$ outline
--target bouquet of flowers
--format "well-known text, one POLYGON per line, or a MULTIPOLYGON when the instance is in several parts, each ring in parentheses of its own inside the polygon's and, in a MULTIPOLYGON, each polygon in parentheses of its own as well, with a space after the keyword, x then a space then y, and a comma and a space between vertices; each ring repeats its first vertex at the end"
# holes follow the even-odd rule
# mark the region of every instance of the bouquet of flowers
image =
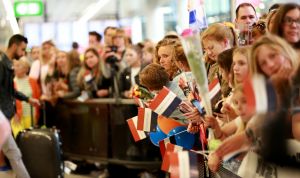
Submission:
POLYGON ((132 96, 143 100, 150 100, 154 98, 154 94, 152 94, 149 90, 144 87, 136 85, 135 85, 132 90, 132 96))
POLYGON ((190 30, 186 30, 183 34, 181 38, 182 46, 183 44, 184 51, 187 57, 189 65, 195 78, 198 85, 199 93, 201 97, 201 101, 203 104, 207 114, 212 116, 212 112, 211 101, 209 95, 208 82, 205 65, 203 60, 202 59, 203 55, 202 48, 200 42, 200 38, 198 33, 194 33, 190 30))

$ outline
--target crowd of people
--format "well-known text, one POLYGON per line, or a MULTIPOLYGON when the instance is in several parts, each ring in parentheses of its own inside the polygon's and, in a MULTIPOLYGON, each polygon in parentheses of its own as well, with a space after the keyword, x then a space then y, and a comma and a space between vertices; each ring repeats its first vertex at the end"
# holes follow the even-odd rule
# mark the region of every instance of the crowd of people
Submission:
MULTIPOLYGON (((21 166, 21 155, 12 137, 8 133, 6 118, 11 121, 13 131, 14 125, 21 124, 24 129, 34 125, 46 124, 48 126, 54 126, 51 122, 41 124, 41 112, 50 111, 60 99, 76 99, 83 102, 89 99, 111 97, 132 98, 132 89, 137 85, 145 88, 154 95, 165 86, 185 102, 169 117, 187 125, 189 132, 194 133, 198 132, 201 124, 212 129, 215 138, 221 140, 219 147, 210 154, 208 160, 209 168, 213 171, 217 170, 221 161, 225 155, 244 146, 251 147, 256 144, 261 136, 260 130, 269 122, 269 117, 259 118, 256 112, 247 110, 247 98, 243 82, 250 76, 261 74, 274 86, 277 100, 273 113, 282 113, 284 123, 287 127, 285 137, 300 140, 299 90, 300 32, 300 8, 299 4, 290 3, 273 5, 266 15, 259 18, 254 7, 248 3, 241 3, 236 10, 236 18, 234 22, 222 22, 211 24, 199 34, 204 54, 203 59, 206 65, 208 84, 218 77, 221 87, 221 94, 213 99, 212 104, 214 116, 205 116, 189 102, 200 97, 194 95, 193 91, 197 89, 194 78, 178 34, 169 33, 155 45, 150 39, 134 45, 123 29, 114 27, 107 27, 104 31, 104 43, 101 35, 95 31, 89 32, 89 46, 82 55, 78 51, 78 44, 73 42, 73 49, 68 52, 58 49, 53 41, 45 41, 39 46, 32 47, 29 53, 25 55, 27 40, 23 35, 15 35, 11 37, 6 51, 1 55, 0 66, 0 108, 4 115, 0 114, 0 148, 11 164, 18 177, 28 177, 25 167, 21 166), (33 115, 29 104, 33 105, 33 115), (45 107, 41 109, 41 100, 45 107), (13 154, 9 148, 15 149, 13 154), (34 123, 30 122, 33 116, 34 123)), ((236 172, 240 162, 236 160, 234 166, 230 167, 232 172, 236 172)), ((4 157, 1 153, 0 160, 0 166, 5 165, 4 157)))

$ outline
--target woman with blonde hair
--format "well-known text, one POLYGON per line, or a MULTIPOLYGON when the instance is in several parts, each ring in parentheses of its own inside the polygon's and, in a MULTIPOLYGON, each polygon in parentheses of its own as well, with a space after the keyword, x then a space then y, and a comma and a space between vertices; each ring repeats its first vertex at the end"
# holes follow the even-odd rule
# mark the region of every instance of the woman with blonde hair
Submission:
POLYGON ((274 35, 269 34, 259 39, 256 43, 254 43, 251 49, 250 71, 252 75, 253 74, 259 73, 264 75, 268 78, 276 76, 281 77, 290 77, 295 72, 299 65, 299 58, 295 50, 284 40, 274 35))
POLYGON ((45 80, 48 73, 49 67, 51 68, 51 63, 54 63, 56 54, 56 48, 54 43, 50 40, 43 42, 42 45, 40 56, 40 60, 38 60, 34 61, 32 65, 29 73, 29 77, 37 80, 37 81, 40 85, 43 96, 44 95, 47 93, 46 84, 45 80))
POLYGON ((155 54, 155 58, 154 63, 160 64, 165 69, 169 76, 170 81, 172 81, 177 74, 178 76, 179 70, 175 63, 175 57, 174 46, 176 42, 179 42, 179 39, 173 39, 165 38, 158 42, 158 43, 156 46, 155 54))

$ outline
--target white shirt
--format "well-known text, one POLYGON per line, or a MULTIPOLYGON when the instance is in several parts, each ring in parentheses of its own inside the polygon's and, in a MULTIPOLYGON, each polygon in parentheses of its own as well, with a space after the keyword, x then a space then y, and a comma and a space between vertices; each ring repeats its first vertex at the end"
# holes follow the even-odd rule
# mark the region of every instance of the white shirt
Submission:
POLYGON ((39 79, 40 77, 41 86, 42 90, 42 94, 45 94, 46 92, 45 78, 46 78, 48 72, 49 66, 48 64, 41 64, 40 60, 35 60, 37 61, 34 61, 32 65, 30 70, 29 77, 35 79, 39 79))

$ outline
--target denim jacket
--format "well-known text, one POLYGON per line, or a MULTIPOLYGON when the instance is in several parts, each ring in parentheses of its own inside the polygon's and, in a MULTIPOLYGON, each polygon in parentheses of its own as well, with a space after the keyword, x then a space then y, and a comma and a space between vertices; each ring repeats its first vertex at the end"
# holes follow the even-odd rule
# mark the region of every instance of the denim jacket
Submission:
POLYGON ((18 99, 22 101, 27 101, 30 99, 22 93, 15 90, 14 87, 13 80, 14 76, 14 72, 12 62, 7 56, 6 54, 2 53, 1 52, 0 61, 0 109, 7 118, 10 119, 13 117, 16 112, 16 104, 15 99, 18 99))

